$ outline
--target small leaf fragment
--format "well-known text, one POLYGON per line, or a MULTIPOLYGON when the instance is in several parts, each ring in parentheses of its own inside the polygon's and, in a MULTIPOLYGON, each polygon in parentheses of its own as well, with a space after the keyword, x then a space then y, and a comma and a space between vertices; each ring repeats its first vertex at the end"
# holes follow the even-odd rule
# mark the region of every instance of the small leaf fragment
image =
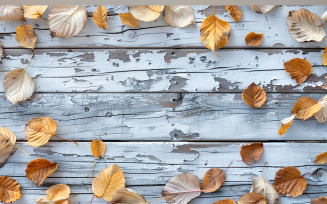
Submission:
POLYGON ((3 51, 2 42, 0 40, 0 62, 1 62, 3 55, 3 51))
POLYGON ((99 28, 103 28, 104 30, 109 27, 107 24, 107 10, 104 6, 100 5, 99 5, 97 9, 93 12, 92 20, 97 24, 99 28))
MULTIPOLYGON (((1 134, 0 135, 0 168, 2 168, 9 158, 11 154, 13 149, 13 145, 10 140, 10 138, 5 135, 1 134)), ((0 191, 1 193, 1 189, 0 191)))
POLYGON ((195 24, 195 18, 193 10, 190 5, 165 5, 164 8, 164 18, 167 23, 171 26, 173 27, 177 27, 182 28, 180 27, 185 27, 191 24, 195 24))
POLYGON ((317 120, 319 124, 321 124, 327 121, 327 95, 325 96, 318 101, 320 104, 321 108, 318 112, 314 113, 314 115, 317 120))
POLYGON ((266 204, 265 198, 262 196, 256 193, 254 193, 250 192, 245 194, 238 200, 238 204, 266 204))
POLYGON ((29 25, 23 25, 18 27, 17 27, 16 31, 16 35, 15 37, 18 43, 22 46, 26 48, 30 48, 34 49, 37 38, 37 36, 35 35, 33 27, 29 25))
POLYGON ((295 118, 295 115, 293 115, 291 116, 286 118, 280 121, 282 125, 279 130, 278 134, 281 135, 285 134, 286 132, 290 127, 292 123, 294 118, 295 118))
POLYGON ((315 161, 313 162, 319 164, 323 164, 327 163, 327 152, 324 152, 324 153, 317 155, 315 161))
POLYGON ((248 34, 245 39, 246 45, 250 45, 255 46, 261 45, 260 44, 263 38, 263 33, 261 34, 259 34, 252 32, 248 34))
POLYGON ((253 144, 243 146, 241 147, 240 154, 242 158, 242 161, 246 163, 248 165, 256 163, 261 156, 262 153, 264 149, 263 144, 264 143, 251 143, 253 144))
POLYGON ((143 197, 138 194, 134 190, 126 188, 122 188, 120 189, 114 193, 113 198, 112 196, 111 204, 147 204, 150 203, 146 201, 143 197))
POLYGON ((327 47, 325 47, 324 53, 322 55, 322 61, 325 67, 326 65, 327 67, 327 47))
POLYGON ((4 176, 0 176, 0 201, 2 201, 4 203, 11 203, 16 201, 20 199, 22 195, 20 188, 20 186, 17 181, 9 177, 4 176))
POLYGON ((285 70, 291 75, 292 79, 297 81, 298 85, 299 84, 303 83, 312 72, 312 67, 310 63, 307 60, 298 58, 294 58, 284 63, 285 70))
POLYGON ((241 6, 239 5, 225 5, 225 9, 228 11, 230 15, 237 23, 237 25, 240 20, 242 15, 242 11, 239 7, 241 6))
POLYGON ((27 164, 27 167, 25 171, 26 173, 26 177, 34 183, 39 186, 41 186, 44 180, 57 169, 58 162, 51 162, 45 159, 40 158, 38 159, 33 160, 27 164))
POLYGON ((231 199, 224 199, 226 200, 221 200, 214 203, 212 204, 237 204, 231 199))
POLYGON ((327 21, 327 10, 326 12, 322 14, 321 18, 325 21, 327 21))
POLYGON ((225 174, 223 170, 216 168, 210 168, 205 174, 201 185, 200 188, 203 193, 208 193, 216 191, 225 181, 225 174))
POLYGON ((261 14, 269 12, 271 10, 277 6, 275 5, 249 5, 249 6, 255 13, 259 13, 261 14))
POLYGON ((134 27, 138 27, 139 25, 139 20, 136 19, 136 17, 135 19, 131 13, 126 13, 122 14, 117 14, 120 16, 121 20, 122 23, 129 26, 134 27))
POLYGON ((306 97, 302 97, 298 99, 295 104, 292 111, 292 114, 296 116, 297 118, 305 120, 307 119, 317 112, 321 109, 321 107, 320 103, 319 103, 313 99, 306 97))
POLYGON ((311 204, 327 204, 327 196, 322 196, 324 197, 320 197, 316 199, 311 199, 311 204))
POLYGON ((155 6, 147 5, 140 5, 138 6, 129 6, 130 13, 134 16, 133 17, 137 19, 138 20, 148 22, 156 20, 160 15, 164 8, 164 6, 162 5, 155 6))
POLYGON ((42 16, 45 11, 46 10, 48 6, 46 5, 24 5, 22 6, 24 13, 24 17, 27 18, 33 19, 37 19, 42 16))
POLYGON ((262 88, 258 86, 253 82, 252 84, 251 84, 243 91, 242 96, 243 101, 250 106, 254 108, 255 107, 261 107, 264 102, 265 102, 266 98, 266 93, 262 88))
POLYGON ((0 21, 9 20, 18 20, 25 21, 24 17, 21 11, 21 7, 16 5, 4 5, 0 6, 0 21))
POLYGON ((38 204, 71 204, 71 201, 69 200, 70 190, 69 186, 68 186, 64 184, 60 184, 52 186, 46 191, 47 196, 42 196, 38 199, 34 199, 34 201, 38 204))
POLYGON ((105 149, 105 145, 103 141, 101 140, 93 140, 91 143, 91 149, 92 153, 96 158, 100 159, 100 155, 102 157, 104 155, 105 149))

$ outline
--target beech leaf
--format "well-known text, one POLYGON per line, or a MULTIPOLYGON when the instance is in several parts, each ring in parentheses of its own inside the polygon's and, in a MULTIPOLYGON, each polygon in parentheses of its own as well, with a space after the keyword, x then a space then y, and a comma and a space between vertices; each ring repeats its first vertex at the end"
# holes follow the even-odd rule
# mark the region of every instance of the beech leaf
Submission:
POLYGON ((97 9, 93 12, 93 15, 92 20, 97 24, 99 28, 103 28, 104 30, 109 27, 107 24, 107 10, 104 6, 100 5, 99 5, 97 9))
POLYGON ((45 11, 46 10, 48 6, 46 5, 26 5, 22 6, 24 13, 24 17, 27 18, 33 19, 37 19, 42 16, 45 11))
POLYGON ((92 186, 93 192, 97 198, 101 198, 102 197, 107 201, 111 201, 112 197, 116 191, 124 187, 125 187, 125 180, 123 172, 120 169, 117 164, 113 165, 112 165, 107 168, 102 170, 96 177, 92 182, 92 186))
POLYGON ((315 161, 313 162, 319 164, 323 164, 327 163, 327 152, 324 152, 324 153, 317 155, 315 161))
POLYGON ((105 145, 103 141, 101 140, 93 140, 91 143, 91 149, 92 153, 95 157, 99 159, 101 155, 101 157, 104 155, 105 151, 105 145))
MULTIPOLYGON (((13 145, 11 141, 10 142, 10 138, 5 135, 1 134, 0 135, 0 168, 2 168, 9 158, 11 154, 13 149, 13 145)), ((0 193, 1 191, 1 186, 0 188, 0 193)))
POLYGON ((17 27, 16 31, 16 35, 15 37, 18 43, 22 46, 26 48, 30 48, 34 49, 37 38, 37 36, 35 35, 33 27, 29 25, 23 25, 18 27, 17 27))
POLYGON ((9 20, 20 20, 25 21, 24 17, 21 11, 21 7, 16 5, 4 5, 0 6, 0 21, 9 20))
POLYGON ((245 194, 238 200, 238 204, 266 204, 265 198, 260 195, 255 193, 250 192, 245 194))
POLYGON ((240 20, 242 15, 242 11, 239 7, 241 6, 239 5, 225 5, 225 9, 228 11, 230 15, 237 23, 237 25, 240 20))
POLYGON ((27 167, 25 171, 26 173, 26 177, 37 185, 40 186, 41 186, 44 180, 57 169, 58 162, 51 162, 45 159, 40 158, 38 159, 33 160, 27 164, 27 167))
POLYGON ((173 27, 177 27, 182 28, 180 27, 185 27, 191 24, 195 24, 195 18, 193 10, 190 5, 165 5, 164 8, 164 18, 167 23, 171 26, 173 27))
POLYGON ((320 104, 321 108, 318 112, 317 111, 314 115, 317 120, 319 124, 321 124, 327 121, 327 95, 325 96, 318 101, 320 104))
POLYGON ((197 176, 194 175, 190 173, 183 173, 170 179, 165 186, 164 189, 161 194, 169 204, 177 204, 181 203, 186 204, 190 202, 194 198, 199 196, 201 192, 200 187, 200 182, 197 176))
POLYGON ((255 46, 261 45, 260 44, 263 38, 263 33, 261 34, 259 34, 252 32, 248 34, 245 38, 246 45, 250 45, 255 46))
POLYGON ((147 204, 150 203, 146 201, 143 197, 138 194, 134 190, 126 188, 122 188, 120 189, 114 193, 113 198, 112 196, 111 204, 147 204))
POLYGON ((34 201, 38 204, 71 204, 71 201, 68 199, 70 194, 70 187, 64 184, 59 184, 57 185, 52 186, 46 191, 47 196, 42 196, 38 199, 34 199, 34 201))
POLYGON ((325 35, 326 35, 324 26, 322 25, 323 23, 321 20, 318 15, 312 13, 307 10, 302 8, 298 11, 290 11, 288 16, 287 18, 287 22, 289 29, 290 34, 294 37, 293 38, 299 42, 308 42, 313 41, 318 42, 322 41, 325 35))
POLYGON ((287 130, 288 130, 292 123, 294 118, 295 118, 295 115, 293 115, 280 121, 282 125, 279 130, 278 134, 281 135, 285 134, 287 130))
POLYGON ((7 136, 10 140, 13 145, 15 145, 16 141, 16 135, 6 128, 2 127, 0 127, 0 136, 1 134, 7 136))
POLYGON ((164 8, 164 6, 162 5, 154 6, 156 5, 139 5, 137 6, 129 6, 130 13, 134 16, 133 17, 137 19, 138 20, 148 22, 156 20, 160 15, 164 8))
POLYGON ((284 63, 285 70, 291 75, 292 79, 297 81, 298 85, 299 84, 303 83, 312 72, 312 68, 311 64, 307 60, 298 58, 294 58, 284 63))
POLYGON ((68 5, 54 5, 51 10, 48 16, 50 31, 51 35, 54 37, 66 38, 74 36, 80 33, 84 28, 88 20, 88 15, 87 11, 81 6, 77 5, 70 6, 68 5))
POLYGON ((262 177, 253 177, 253 184, 252 188, 250 192, 258 194, 262 196, 266 199, 267 204, 278 204, 279 202, 280 197, 276 190, 274 188, 272 184, 268 181, 262 177))
POLYGON ((249 6, 255 13, 259 13, 261 14, 269 12, 271 10, 277 6, 275 5, 249 5, 249 6))
POLYGON ((210 168, 205 174, 201 185, 200 188, 203 193, 208 193, 216 191, 225 181, 225 174, 223 170, 216 168, 210 168))
POLYGON ((227 199, 219 201, 218 201, 212 204, 237 204, 231 199, 227 199))
POLYGON ((277 172, 276 173, 275 177, 275 181, 273 185, 277 192, 282 194, 288 196, 296 197, 302 195, 303 191, 307 188, 307 183, 305 179, 301 175, 300 171, 294 167, 288 166, 282 169, 281 169, 277 172))
POLYGON ((311 199, 311 204, 327 204, 327 196, 322 196, 324 197, 320 197, 316 199, 311 199))
POLYGON ((20 188, 20 186, 17 181, 9 177, 4 176, 0 176, 0 201, 4 203, 11 203, 16 201, 20 199, 22 195, 20 188))
POLYGON ((293 108, 292 113, 294 115, 298 118, 301 119, 306 120, 321 109, 321 107, 320 103, 319 103, 313 99, 306 97, 301 97, 301 98, 297 100, 293 108))
POLYGON ((122 23, 129 26, 134 27, 138 27, 139 25, 139 20, 136 19, 136 17, 135 19, 131 13, 126 13, 122 14, 117 14, 120 16, 121 20, 122 23))
POLYGON ((322 61, 325 67, 326 65, 327 67, 327 47, 325 47, 324 53, 322 55, 322 61))
POLYGON ((266 93, 262 88, 258 86, 253 82, 252 84, 251 84, 243 91, 242 96, 243 101, 250 106, 254 108, 255 107, 261 107, 264 102, 265 102, 266 98, 266 93))
POLYGON ((243 146, 241 147, 240 154, 242 158, 242 161, 248 165, 256 163, 261 156, 262 153, 264 149, 263 144, 264 143, 251 143, 253 144, 243 146))

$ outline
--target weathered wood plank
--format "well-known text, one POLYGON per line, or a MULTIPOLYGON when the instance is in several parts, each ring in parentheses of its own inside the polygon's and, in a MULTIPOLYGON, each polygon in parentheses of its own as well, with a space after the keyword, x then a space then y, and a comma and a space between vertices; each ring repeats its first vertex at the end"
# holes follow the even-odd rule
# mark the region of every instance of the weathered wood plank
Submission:
MULTIPOLYGON (((220 51, 221 59, 209 50, 197 49, 114 49, 107 50, 101 49, 75 49, 68 51, 64 49, 40 49, 35 51, 35 55, 26 71, 34 80, 36 84, 36 92, 241 92, 253 82, 259 84, 268 92, 325 92, 327 91, 317 87, 308 79, 299 86, 285 70, 283 63, 293 58, 305 58, 313 65, 313 71, 311 76, 320 86, 325 81, 326 69, 323 65, 321 56, 323 52, 321 49, 287 49, 283 50, 273 49, 240 50, 234 49, 228 49, 220 51)), ((18 67, 25 67, 31 55, 30 51, 26 49, 4 49, 5 56, 2 61, 0 73, 0 79, 4 78, 5 74, 18 67)), ((0 82, 0 91, 3 92, 3 84, 0 82)))
MULTIPOLYGON (((26 142, 18 142, 18 146, 30 154, 30 158, 18 150, 16 150, 1 170, 1 174, 11 176, 21 184, 23 191, 29 195, 17 203, 23 203, 24 199, 30 199, 40 196, 49 186, 61 183, 69 184, 73 194, 83 194, 73 199, 77 202, 87 198, 92 199, 91 180, 84 175, 90 175, 93 162, 98 161, 93 170, 95 175, 108 166, 114 164, 118 164, 124 173, 127 185, 151 200, 158 198, 165 184, 171 177, 187 172, 197 175, 201 180, 206 171, 211 168, 216 167, 224 169, 232 161, 231 165, 226 171, 226 181, 217 192, 210 194, 202 194, 201 198, 197 199, 193 203, 200 203, 206 201, 212 203, 227 196, 236 200, 243 194, 251 190, 252 177, 261 175, 262 165, 267 161, 264 172, 264 177, 273 183, 276 171, 285 166, 296 166, 302 173, 313 172, 319 168, 325 168, 325 165, 317 165, 313 163, 316 155, 325 151, 327 143, 264 143, 264 152, 256 164, 249 166, 237 161, 241 159, 239 153, 242 143, 199 143, 177 142, 173 143, 167 142, 123 142, 106 142, 107 148, 104 159, 98 160, 92 156, 90 149, 90 142, 81 142, 77 148, 73 143, 59 142, 51 142, 41 147, 29 147, 26 142), (37 187, 25 177, 24 169, 29 161, 37 158, 45 158, 59 163, 57 170, 46 179, 43 187, 37 187)), ((318 175, 306 176, 308 184, 307 193, 312 197, 322 196, 326 194, 325 181, 326 172, 320 170, 318 175)), ((297 198, 288 198, 282 197, 281 203, 307 203, 309 198, 305 195, 297 198)), ((101 199, 95 202, 103 203, 101 199)))
MULTIPOLYGON (((128 47, 132 48, 147 47, 149 48, 154 47, 182 47, 205 48, 203 44, 200 40, 200 35, 199 31, 201 23, 205 17, 213 13, 213 8, 206 6, 192 6, 196 17, 196 23, 185 28, 173 28, 166 23, 161 15, 158 20, 149 23, 145 22, 141 22, 139 28, 133 28, 121 24, 120 17, 117 15, 109 16, 109 28, 105 30, 98 28, 96 24, 92 21, 91 13, 97 7, 93 6, 89 9, 90 16, 84 30, 78 35, 74 37, 65 39, 50 37, 48 22, 42 19, 36 20, 27 19, 27 23, 33 26, 38 37, 36 48, 54 47, 59 48, 65 47, 94 48, 104 47, 108 48, 119 47, 128 47)), ((231 36, 229 41, 225 48, 235 48, 244 47, 245 44, 244 39, 247 34, 251 32, 264 33, 264 39, 259 47, 265 48, 306 47, 317 47, 322 48, 327 46, 327 41, 307 43, 299 43, 289 34, 286 22, 286 18, 288 14, 277 8, 263 15, 254 13, 248 6, 241 6, 243 13, 241 21, 238 25, 230 16, 223 6, 217 8, 217 16, 223 20, 228 21, 231 27, 231 36)), ((22 22, 16 21, 0 21, 0 38, 5 48, 19 48, 20 46, 15 39, 15 34, 16 28, 22 24, 22 22)), ((310 11, 319 15, 326 11, 327 6, 284 6, 283 8, 288 11, 306 8, 310 11)), ((119 13, 127 11, 125 7, 120 8, 118 7, 108 6, 108 10, 119 13)))
MULTIPOLYGON (((326 123, 319 125, 314 117, 304 121, 296 119, 287 133, 283 136, 277 135, 280 124, 279 120, 289 116, 296 100, 303 96, 302 94, 267 94, 267 100, 261 108, 252 109, 242 101, 241 93, 235 94, 216 93, 212 94, 175 94, 171 93, 153 94, 138 93, 132 94, 100 94, 96 93, 64 94, 35 94, 32 98, 13 107, 11 103, 7 101, 4 94, 0 94, 0 124, 14 132, 20 140, 24 139, 24 126, 30 118, 41 116, 49 116, 58 122, 57 134, 64 138, 76 140, 92 139, 92 134, 99 136, 105 140, 163 140, 167 141, 194 140, 234 141, 241 140, 288 140, 292 141, 309 140, 327 140, 326 129, 326 123)), ((306 94, 305 96, 318 100, 326 94, 306 94)))

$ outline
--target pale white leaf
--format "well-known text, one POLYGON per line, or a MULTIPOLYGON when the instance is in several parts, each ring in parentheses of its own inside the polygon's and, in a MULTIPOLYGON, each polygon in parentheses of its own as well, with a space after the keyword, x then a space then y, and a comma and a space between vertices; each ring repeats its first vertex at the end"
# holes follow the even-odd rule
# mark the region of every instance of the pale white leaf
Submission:
POLYGON ((295 118, 295 115, 292 115, 292 116, 285 118, 284 119, 280 121, 282 125, 286 125, 290 122, 295 118))
POLYGON ((326 12, 322 14, 321 18, 326 21, 327 21, 327 10, 326 12))
POLYGON ((266 13, 273 9, 273 8, 277 6, 275 5, 249 5, 249 6, 255 13, 259 13, 261 14, 266 13))
POLYGON ((316 113, 314 115, 317 120, 319 124, 323 123, 327 121, 327 95, 325 96, 318 101, 320 103, 321 107, 321 109, 316 113))
POLYGON ((261 177, 253 177, 253 184, 252 188, 250 192, 256 193, 262 196, 266 199, 267 203, 268 204, 275 204, 279 203, 280 196, 279 195, 270 182, 265 179, 261 177))
POLYGON ((4 5, 0 6, 0 21, 7 20, 25 20, 23 15, 21 11, 21 7, 20 6, 12 5, 4 5))
POLYGON ((185 27, 191 24, 194 24, 195 22, 195 18, 194 13, 190 5, 166 5, 168 6, 164 6, 164 18, 165 20, 170 26, 175 27, 185 27))

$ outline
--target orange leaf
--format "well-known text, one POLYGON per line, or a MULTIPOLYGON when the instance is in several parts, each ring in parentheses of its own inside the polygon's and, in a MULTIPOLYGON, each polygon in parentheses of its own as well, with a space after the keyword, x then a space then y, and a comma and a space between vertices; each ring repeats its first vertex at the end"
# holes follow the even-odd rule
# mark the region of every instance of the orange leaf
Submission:
POLYGON ((109 27, 107 24, 107 10, 104 6, 100 5, 99 5, 97 9, 93 12, 92 20, 97 24, 99 28, 103 28, 104 30, 109 27))
POLYGON ((277 192, 282 194, 288 196, 296 197, 302 195, 303 191, 307 188, 307 183, 305 179, 306 178, 301 177, 301 174, 299 170, 294 167, 288 166, 282 169, 281 169, 277 172, 276 173, 275 177, 275 181, 273 185, 277 192))
POLYGON ((327 204, 327 196, 323 196, 325 197, 320 197, 316 199, 311 199, 311 204, 327 204))
POLYGON ((301 98, 297 100, 293 108, 292 113, 294 115, 298 118, 301 119, 306 120, 321 109, 321 104, 313 99, 306 97, 301 97, 301 98))
POLYGON ((201 185, 200 188, 203 193, 208 193, 216 191, 225 181, 225 174, 223 170, 216 168, 211 168, 213 169, 209 169, 205 174, 201 185))
POLYGON ((250 192, 245 194, 238 200, 238 204, 266 204, 266 202, 263 196, 259 195, 260 194, 252 193, 250 192))
POLYGON ((105 150, 105 145, 103 141, 101 140, 93 140, 91 143, 91 149, 92 153, 95 157, 99 159, 101 155, 101 158, 104 154, 105 150))
POLYGON ((33 27, 29 25, 23 25, 18 27, 17 27, 16 31, 16 35, 15 37, 18 43, 22 46, 26 48, 30 48, 34 49, 37 38, 37 37, 35 34, 33 27))
POLYGON ((248 165, 256 163, 261 156, 262 153, 264 149, 263 144, 264 143, 252 143, 254 144, 246 145, 241 147, 240 154, 242 158, 242 161, 246 163, 248 165))
POLYGON ((324 54, 322 54, 322 61, 325 67, 326 65, 327 67, 327 47, 325 47, 324 54))
POLYGON ((254 108, 255 107, 261 107, 261 105, 265 102, 266 98, 266 93, 262 88, 258 86, 254 83, 253 83, 250 85, 243 91, 242 96, 243 101, 250 106, 254 108))
POLYGON ((294 118, 295 118, 295 115, 293 115, 280 121, 282 125, 279 130, 278 134, 281 135, 285 134, 287 130, 288 130, 292 123, 294 118))
POLYGON ((319 164, 323 164, 327 163, 327 152, 324 152, 324 153, 317 155, 315 161, 313 162, 319 164))
POLYGON ((212 204, 237 204, 231 199, 227 199, 219 201, 218 201, 212 204))
POLYGON ((129 26, 134 27, 138 27, 139 25, 139 20, 135 19, 131 13, 126 13, 122 14, 117 14, 120 16, 121 20, 122 23, 129 26))
POLYGON ((51 162, 45 159, 40 158, 38 159, 33 160, 27 164, 27 167, 25 171, 26 173, 26 177, 37 185, 40 186, 41 186, 44 180, 57 169, 57 162, 51 162))
POLYGON ((16 181, 9 177, 4 176, 0 176, 0 201, 2 201, 4 203, 11 203, 21 198, 22 194, 20 190, 20 186, 17 181, 16 181))
POLYGON ((303 83, 312 72, 312 67, 310 63, 307 60, 298 58, 295 58, 291 60, 284 63, 285 70, 291 75, 292 79, 297 81, 298 85, 299 84, 303 83))
POLYGON ((239 8, 240 5, 225 5, 225 9, 228 10, 229 13, 232 18, 238 23, 240 21, 242 14, 242 10, 240 9, 239 8))
POLYGON ((263 33, 261 34, 259 34, 252 32, 248 34, 245 38, 246 45, 250 45, 255 46, 261 45, 260 44, 263 38, 263 33))

